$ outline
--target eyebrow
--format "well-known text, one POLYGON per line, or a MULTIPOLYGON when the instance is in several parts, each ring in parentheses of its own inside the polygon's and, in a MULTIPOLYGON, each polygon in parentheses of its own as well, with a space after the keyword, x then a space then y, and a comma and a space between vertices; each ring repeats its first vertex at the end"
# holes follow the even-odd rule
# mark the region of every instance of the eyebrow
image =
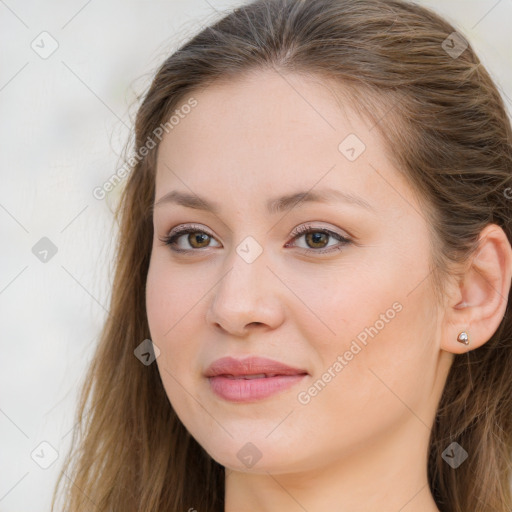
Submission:
MULTIPOLYGON (((367 201, 360 197, 350 193, 334 189, 321 189, 313 191, 304 191, 298 192, 268 200, 267 203, 267 211, 271 214, 276 214, 281 212, 290 210, 300 203, 310 202, 321 203, 326 203, 334 201, 339 201, 364 208, 375 213, 377 212, 367 201)), ((177 204, 189 208, 207 211, 217 214, 220 213, 221 208, 220 204, 206 199, 194 194, 176 191, 171 191, 163 196, 153 204, 153 208, 165 204, 177 204)))

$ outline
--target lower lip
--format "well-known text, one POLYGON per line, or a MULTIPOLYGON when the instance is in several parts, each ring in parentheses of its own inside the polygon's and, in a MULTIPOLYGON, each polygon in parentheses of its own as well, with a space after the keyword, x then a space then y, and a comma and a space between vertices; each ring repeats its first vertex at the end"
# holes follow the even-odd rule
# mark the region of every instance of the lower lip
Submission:
POLYGON ((240 378, 235 379, 222 376, 209 377, 211 387, 214 393, 226 400, 234 402, 249 402, 263 399, 292 387, 303 379, 307 375, 303 374, 285 375, 263 378, 246 379, 240 378))

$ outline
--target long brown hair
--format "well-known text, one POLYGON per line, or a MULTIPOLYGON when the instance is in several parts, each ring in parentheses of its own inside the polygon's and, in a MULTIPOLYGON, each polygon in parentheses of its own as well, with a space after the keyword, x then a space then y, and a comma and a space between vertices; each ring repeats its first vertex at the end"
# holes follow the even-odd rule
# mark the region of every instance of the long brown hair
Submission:
MULTIPOLYGON (((142 158, 133 158, 116 216, 119 227, 115 273, 109 315, 83 387, 71 449, 56 487, 52 509, 56 506, 56 497, 62 494, 66 511, 152 512, 198 510, 202 512, 218 512, 224 509, 224 468, 214 461, 188 433, 168 401, 156 364, 144 365, 134 356, 134 349, 150 336, 145 307, 145 286, 153 238, 151 207, 154 200, 156 155, 159 139, 156 129, 168 123, 175 110, 197 91, 215 82, 270 68, 279 73, 303 73, 337 82, 352 106, 370 119, 385 139, 390 158, 420 198, 432 233, 432 275, 441 301, 444 276, 475 251, 480 231, 491 222, 500 226, 512 241, 511 202, 506 191, 512 180, 512 128, 500 93, 470 45, 466 47, 451 25, 436 14, 411 2, 396 0, 258 0, 230 12, 213 25, 202 30, 163 62, 140 106, 135 123, 135 154, 153 140, 157 144, 142 158)), ((428 466, 429 489, 442 512, 510 512, 512 505, 510 484, 512 461, 512 315, 509 307, 493 337, 480 348, 455 356, 431 432, 428 466), (455 440, 468 452, 468 460, 455 470, 442 459, 443 451, 455 440)))

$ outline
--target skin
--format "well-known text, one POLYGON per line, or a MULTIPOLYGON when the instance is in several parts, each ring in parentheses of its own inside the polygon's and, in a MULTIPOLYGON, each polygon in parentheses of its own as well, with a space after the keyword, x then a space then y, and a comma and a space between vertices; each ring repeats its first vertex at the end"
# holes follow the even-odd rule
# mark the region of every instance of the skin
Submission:
POLYGON ((156 182, 156 202, 172 189, 195 194, 220 204, 218 214, 164 202, 154 207, 154 239, 146 291, 147 310, 152 340, 161 351, 157 363, 169 401, 190 433, 216 461, 226 467, 226 512, 315 511, 360 512, 438 512, 427 483, 427 449, 431 425, 454 354, 477 348, 492 336, 504 315, 511 276, 511 248, 501 228, 491 225, 482 232, 482 248, 465 270, 464 279, 448 282, 445 305, 435 303, 430 276, 428 228, 412 190, 387 159, 384 142, 372 125, 355 114, 346 104, 341 108, 331 86, 315 78, 263 70, 244 78, 211 86, 193 95, 199 104, 164 137, 159 149, 156 182), (302 384, 257 402, 231 403, 214 395, 202 373, 214 359, 226 356, 262 355, 309 371, 302 384), (362 197, 372 209, 337 201, 302 204, 285 213, 269 214, 264 206, 268 199, 298 191, 332 188, 362 197), (388 312, 396 302, 402 307, 339 371, 332 371, 333 363, 348 350, 358 335, 388 312), (194 223, 213 236, 202 243, 184 234, 178 245, 196 252, 179 255, 161 241, 175 226, 194 223), (319 255, 319 248, 340 246, 333 236, 315 242, 303 234, 294 239, 293 229, 302 225, 327 228, 354 241, 338 251, 319 255), (349 161, 337 148, 348 134, 356 134, 367 148, 354 162, 349 161), (249 264, 235 250, 248 235, 254 238, 264 251, 249 264), (299 402, 298 393, 306 391, 331 368, 331 380, 306 404, 299 402), (250 441, 262 457, 250 468, 236 454, 250 441), (455 340, 463 329, 470 334, 469 348, 455 340))

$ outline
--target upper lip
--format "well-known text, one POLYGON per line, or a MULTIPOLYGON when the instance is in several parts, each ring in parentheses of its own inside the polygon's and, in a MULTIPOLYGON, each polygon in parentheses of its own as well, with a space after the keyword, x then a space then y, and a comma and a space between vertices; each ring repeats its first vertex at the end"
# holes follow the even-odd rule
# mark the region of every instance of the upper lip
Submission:
POLYGON ((262 357, 250 357, 243 359, 236 359, 232 357, 223 357, 215 361, 205 370, 204 375, 208 377, 223 375, 241 376, 248 375, 264 374, 279 375, 288 375, 307 374, 307 370, 292 367, 280 362, 270 359, 262 357))

